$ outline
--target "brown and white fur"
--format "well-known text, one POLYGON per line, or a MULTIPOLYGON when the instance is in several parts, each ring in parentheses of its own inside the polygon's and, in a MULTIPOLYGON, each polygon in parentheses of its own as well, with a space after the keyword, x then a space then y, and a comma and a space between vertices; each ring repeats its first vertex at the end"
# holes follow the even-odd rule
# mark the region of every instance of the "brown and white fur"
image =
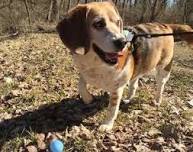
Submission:
MULTIPOLYGON (((139 78, 153 69, 157 69, 157 74, 156 78, 158 86, 155 100, 155 104, 159 105, 161 102, 163 89, 165 84, 169 78, 173 56, 174 42, 174 36, 164 36, 149 39, 145 38, 137 38, 135 42, 136 49, 132 54, 130 47, 126 47, 123 35, 123 24, 118 12, 114 5, 109 2, 95 2, 91 3, 78 5, 67 13, 64 18, 57 26, 60 37, 63 42, 71 51, 74 62, 80 73, 79 88, 79 92, 84 102, 87 104, 92 103, 93 97, 87 90, 87 83, 96 87, 101 88, 110 93, 110 98, 107 117, 99 129, 103 131, 112 129, 115 120, 117 116, 124 88, 129 83, 129 100, 133 97, 137 88, 139 78), (103 56, 100 56, 101 50, 103 56)), ((142 24, 132 27, 136 33, 167 33, 185 31, 193 31, 188 25, 175 25, 152 23, 145 24, 142 24)), ((179 37, 189 42, 193 42, 192 38, 185 36, 187 37, 179 37)))

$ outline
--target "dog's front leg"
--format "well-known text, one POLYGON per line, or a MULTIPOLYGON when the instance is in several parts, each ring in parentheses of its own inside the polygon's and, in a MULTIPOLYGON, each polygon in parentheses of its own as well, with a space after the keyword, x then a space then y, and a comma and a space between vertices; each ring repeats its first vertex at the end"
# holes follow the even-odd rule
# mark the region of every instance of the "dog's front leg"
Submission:
POLYGON ((93 96, 88 92, 86 82, 82 76, 80 74, 79 82, 79 86, 78 84, 79 88, 79 93, 82 98, 84 103, 87 104, 91 103, 93 100, 93 96))
POLYGON ((132 80, 130 81, 128 85, 129 85, 129 92, 128 99, 124 100, 123 100, 125 104, 126 102, 126 104, 130 103, 131 100, 135 95, 138 85, 138 80, 140 79, 136 78, 138 79, 132 80))
POLYGON ((120 88, 110 94, 110 100, 107 111, 107 117, 103 124, 99 127, 99 130, 102 131, 108 131, 112 129, 113 127, 114 122, 117 117, 119 109, 120 102, 122 97, 123 92, 123 88, 124 87, 120 88))

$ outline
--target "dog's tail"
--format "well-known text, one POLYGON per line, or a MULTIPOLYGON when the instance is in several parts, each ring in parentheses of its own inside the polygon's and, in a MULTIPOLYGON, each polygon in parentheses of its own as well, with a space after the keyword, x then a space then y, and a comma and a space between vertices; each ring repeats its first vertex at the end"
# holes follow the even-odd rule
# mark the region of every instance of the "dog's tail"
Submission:
POLYGON ((191 26, 187 25, 173 24, 166 24, 173 30, 174 36, 175 41, 185 41, 189 43, 187 44, 193 45, 193 28, 192 30, 191 26))

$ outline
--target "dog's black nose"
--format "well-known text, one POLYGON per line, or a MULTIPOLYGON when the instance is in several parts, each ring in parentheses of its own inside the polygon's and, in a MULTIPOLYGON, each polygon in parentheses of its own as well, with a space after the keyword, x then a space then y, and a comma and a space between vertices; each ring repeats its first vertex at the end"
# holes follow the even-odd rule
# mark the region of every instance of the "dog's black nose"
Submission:
POLYGON ((124 48, 127 42, 125 38, 120 38, 113 41, 113 42, 116 48, 120 50, 124 48))

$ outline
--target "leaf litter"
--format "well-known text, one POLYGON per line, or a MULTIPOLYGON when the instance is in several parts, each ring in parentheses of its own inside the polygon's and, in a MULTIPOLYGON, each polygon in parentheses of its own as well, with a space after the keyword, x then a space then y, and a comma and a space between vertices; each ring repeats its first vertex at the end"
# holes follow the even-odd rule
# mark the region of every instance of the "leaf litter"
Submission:
MULTIPOLYGON (((121 104, 118 117, 112 131, 107 133, 101 133, 97 129, 106 114, 106 108, 108 104, 109 96, 102 91, 92 87, 89 88, 95 96, 94 102, 89 105, 84 105, 79 97, 77 88, 78 78, 78 72, 74 66, 69 52, 63 45, 56 34, 31 34, 24 35, 14 40, 7 40, 0 43, 0 136, 0 151, 27 151, 31 152, 42 151, 47 151, 51 138, 57 138, 64 142, 65 147, 65 151, 83 151, 87 152, 110 151, 116 152, 121 151, 183 151, 193 151, 193 113, 192 109, 193 83, 193 70, 191 66, 184 66, 189 64, 193 55, 193 51, 184 45, 176 44, 174 62, 170 79, 166 85, 161 107, 157 109, 151 105, 155 91, 154 79, 150 78, 145 78, 141 80, 141 84, 136 96, 129 104, 121 104), (185 50, 182 54, 181 50, 185 50)), ((128 89, 123 93, 126 100, 128 89)))

